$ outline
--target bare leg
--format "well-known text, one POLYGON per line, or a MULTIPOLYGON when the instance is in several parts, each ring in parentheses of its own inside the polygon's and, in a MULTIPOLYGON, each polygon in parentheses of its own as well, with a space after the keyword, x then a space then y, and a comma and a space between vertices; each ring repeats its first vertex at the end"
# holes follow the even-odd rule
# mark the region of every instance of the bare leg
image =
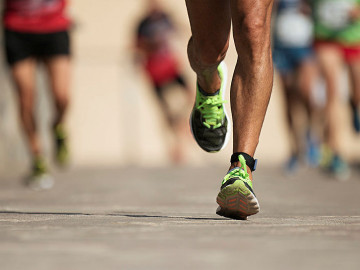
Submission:
MULTIPOLYGON (((213 93, 220 88, 220 81, 217 70, 217 66, 224 58, 228 48, 230 27, 232 19, 234 31, 234 38, 238 54, 238 60, 233 79, 231 90, 231 100, 234 130, 234 152, 245 152, 250 155, 254 155, 272 88, 273 72, 270 42, 270 26, 273 0, 258 1, 246 0, 234 0, 228 1, 208 0, 205 6, 202 0, 186 0, 193 35, 189 43, 188 51, 190 63, 198 77, 198 82, 205 92, 213 93)), ((232 167, 240 165, 235 162, 232 167)))
POLYGON ((352 91, 350 102, 351 103, 352 115, 353 126, 356 132, 360 134, 360 80, 360 61, 358 60, 356 61, 352 61, 352 62, 347 65, 349 65, 350 75, 350 79, 352 91))
POLYGON ((290 136, 291 156, 300 157, 300 152, 302 148, 301 141, 301 135, 298 129, 297 130, 296 120, 294 116, 296 108, 299 102, 299 97, 294 81, 294 74, 282 74, 281 77, 285 100, 286 119, 290 136))
POLYGON ((188 53, 190 64, 197 75, 197 81, 204 91, 209 93, 213 93, 220 89, 221 82, 218 73, 217 68, 219 64, 225 57, 229 44, 229 39, 231 23, 230 5, 228 0, 207 0, 205 5, 203 0, 186 0, 187 7, 192 31, 192 37, 189 42, 188 49, 188 53))
MULTIPOLYGON (((231 91, 231 99, 234 133, 234 152, 244 152, 252 156, 254 155, 272 89, 273 71, 270 44, 270 25, 273 0, 254 1, 250 0, 207 0, 205 4, 203 0, 186 0, 193 35, 189 43, 188 52, 190 63, 197 75, 197 79, 201 88, 210 95, 220 89, 221 84, 217 69, 219 64, 224 58, 228 48, 230 27, 232 20, 234 39, 238 55, 238 60, 233 77, 231 91)), ((251 172, 248 165, 249 176, 240 169, 234 170, 226 176, 232 177, 232 173, 244 174, 244 181, 237 177, 230 178, 225 178, 220 192, 217 198, 218 207, 217 214, 232 218, 245 218, 250 215, 256 214, 259 210, 259 204, 252 191, 251 172), (244 192, 238 192, 241 188, 244 192)), ((217 113, 220 106, 216 100, 208 99, 198 107, 215 103, 212 113, 217 113)), ((238 161, 232 163, 231 167, 239 167, 244 169, 245 164, 244 157, 240 157, 238 161)), ((214 135, 206 130, 201 130, 202 134, 214 135)), ((217 129, 218 125, 213 125, 212 131, 217 129)))
POLYGON ((63 123, 64 118, 69 102, 69 96, 71 67, 70 58, 67 56, 58 56, 49 59, 45 62, 49 75, 50 81, 50 85, 55 103, 56 109, 56 113, 54 121, 54 126, 63 123))
POLYGON ((325 110, 326 123, 327 135, 327 142, 332 150, 338 154, 340 149, 340 144, 337 125, 338 109, 339 81, 342 68, 342 56, 338 50, 332 46, 327 46, 325 45, 317 48, 317 54, 319 61, 320 68, 323 74, 324 78, 326 82, 327 96, 327 102, 325 110))
POLYGON ((316 79, 318 78, 318 70, 315 61, 312 59, 307 59, 299 66, 298 71, 298 79, 297 77, 298 84, 298 88, 304 101, 304 103, 306 107, 309 119, 309 124, 311 124, 313 116, 314 110, 315 105, 313 104, 312 97, 312 91, 314 87, 316 79))
POLYGON ((41 151, 38 135, 36 129, 36 123, 34 117, 34 110, 35 88, 35 77, 34 75, 36 63, 34 59, 29 58, 18 62, 14 64, 11 68, 11 72, 13 80, 19 96, 20 113, 21 123, 27 137, 31 153, 34 159, 35 158, 40 155, 41 151))
POLYGON ((56 111, 55 118, 53 123, 55 143, 55 158, 59 165, 63 166, 67 164, 69 155, 68 156, 67 137, 66 132, 63 126, 64 118, 68 107, 69 99, 70 74, 71 70, 70 63, 70 58, 67 56, 58 56, 49 59, 45 61, 48 71, 50 80, 50 84, 53 96, 55 103, 56 111))
MULTIPOLYGON (((233 78, 231 90, 231 100, 233 120, 234 139, 233 148, 233 152, 244 152, 253 156, 257 147, 262 126, 271 93, 273 81, 273 70, 271 49, 270 42, 270 32, 271 16, 273 1, 271 0, 258 1, 248 0, 231 0, 231 6, 234 34, 234 39, 238 55, 238 59, 233 78)), ((238 166, 238 163, 233 163, 231 167, 238 166)))
POLYGON ((352 103, 356 106, 360 106, 360 61, 355 61, 351 63, 349 63, 350 77, 352 85, 352 94, 351 99, 352 103))

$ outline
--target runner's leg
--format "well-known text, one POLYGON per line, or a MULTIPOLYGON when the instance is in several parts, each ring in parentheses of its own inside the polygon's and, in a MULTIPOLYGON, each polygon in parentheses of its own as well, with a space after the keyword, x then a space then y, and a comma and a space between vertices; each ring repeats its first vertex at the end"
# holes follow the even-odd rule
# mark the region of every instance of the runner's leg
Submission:
POLYGON ((318 165, 320 157, 319 148, 319 141, 320 135, 318 129, 319 123, 320 112, 315 104, 313 100, 313 94, 316 83, 319 77, 319 72, 318 67, 315 61, 312 56, 302 61, 298 69, 298 76, 297 80, 298 84, 298 88, 300 93, 300 98, 304 107, 306 111, 306 124, 305 129, 302 135, 306 134, 306 144, 303 149, 307 151, 306 152, 307 161, 311 167, 315 167, 318 165))
POLYGON ((358 106, 360 105, 360 61, 354 61, 350 63, 349 64, 350 75, 352 86, 352 102, 358 106))
POLYGON ((306 107, 309 119, 309 123, 311 124, 313 111, 315 106, 313 103, 312 96, 312 91, 313 91, 316 80, 318 77, 318 70, 315 62, 312 58, 308 58, 301 63, 298 69, 298 76, 297 80, 298 82, 298 86, 306 107))
POLYGON ((49 76, 50 81, 50 85, 55 103, 56 111, 54 122, 54 126, 58 125, 63 123, 66 112, 68 107, 69 101, 69 94, 71 74, 71 62, 69 56, 56 56, 49 59, 45 61, 49 76))
POLYGON ((39 139, 36 128, 36 122, 34 116, 35 83, 35 70, 36 62, 33 58, 29 58, 22 60, 15 63, 11 66, 11 74, 19 97, 20 115, 21 123, 27 137, 31 154, 34 159, 41 154, 41 149, 39 139))
MULTIPOLYGON (((250 166, 254 170, 252 155, 254 155, 272 88, 273 73, 270 43, 270 28, 272 0, 254 2, 250 0, 210 1, 205 6, 201 0, 188 0, 187 4, 193 35, 189 43, 189 57, 192 67, 198 75, 198 83, 203 90, 208 93, 216 93, 220 88, 221 83, 218 70, 218 65, 224 58, 228 47, 230 23, 232 17, 234 32, 234 39, 238 55, 238 61, 235 69, 231 91, 231 101, 234 124, 234 152, 244 152, 249 155, 239 155, 232 163, 233 170, 228 172, 223 181, 220 193, 218 194, 217 201, 220 206, 216 212, 220 215, 233 218, 245 218, 250 215, 256 214, 259 210, 259 204, 252 190, 250 166)), ((211 100, 205 104, 211 104, 211 100)), ((212 130, 217 128, 213 125, 212 130)))
POLYGON ((350 79, 352 88, 351 99, 351 103, 353 118, 353 126, 356 132, 360 134, 360 61, 356 60, 349 63, 350 79))
POLYGON ((198 83, 203 90, 208 93, 213 93, 220 89, 221 82, 217 70, 219 64, 225 57, 229 44, 229 40, 231 20, 229 0, 207 0, 205 5, 203 0, 186 0, 186 3, 192 31, 192 36, 188 45, 188 53, 190 64, 197 75, 197 79, 198 83))
MULTIPOLYGON (((234 137, 233 148, 233 152, 244 152, 253 157, 258 143, 261 129, 265 115, 271 93, 273 81, 273 70, 270 40, 270 29, 273 0, 256 1, 250 0, 231 0, 231 9, 233 25, 233 31, 235 44, 238 55, 237 64, 234 73, 231 89, 231 105, 232 109, 234 137)), ((232 167, 238 166, 238 163, 233 163, 232 167)))
POLYGON ((270 40, 270 32, 271 16, 273 1, 269 0, 260 1, 244 0, 231 0, 231 8, 235 46, 238 53, 237 64, 235 68, 231 89, 231 103, 233 119, 234 140, 233 147, 233 154, 231 158, 231 169, 224 178, 217 200, 219 207, 216 213, 222 216, 238 219, 244 219, 259 212, 260 206, 253 190, 251 171, 255 169, 256 163, 253 158, 259 139, 260 134, 271 92, 273 80, 273 70, 270 40))
POLYGON ((334 152, 339 153, 340 149, 340 142, 338 126, 338 111, 339 103, 338 105, 339 97, 339 82, 343 64, 342 63, 342 56, 339 50, 335 47, 331 45, 319 45, 317 48, 317 56, 319 61, 319 65, 323 75, 326 83, 327 97, 327 101, 325 111, 326 122, 327 142, 330 147, 334 152))
POLYGON ((62 166, 67 165, 69 158, 69 154, 67 142, 67 134, 65 128, 63 124, 65 115, 68 107, 69 99, 70 77, 71 69, 69 56, 56 56, 50 58, 45 61, 49 76, 51 89, 55 103, 56 110, 55 117, 53 124, 55 144, 55 157, 58 164, 62 166))
POLYGON ((204 150, 208 152, 216 152, 225 147, 229 139, 230 124, 226 112, 224 96, 226 90, 227 72, 225 63, 220 63, 224 60, 229 44, 229 39, 231 23, 231 17, 229 0, 220 1, 216 0, 208 0, 204 6, 204 1, 200 0, 186 0, 192 32, 192 37, 189 42, 188 49, 188 54, 190 63, 197 76, 196 96, 194 105, 190 119, 190 123, 192 134, 199 146, 204 150))
POLYGON ((300 105, 299 94, 297 91, 295 84, 295 76, 294 71, 292 71, 281 75, 282 85, 284 93, 285 98, 285 102, 286 118, 289 131, 290 138, 291 152, 291 156, 287 165, 288 169, 294 169, 290 164, 292 159, 296 163, 299 159, 301 150, 302 150, 301 140, 302 138, 297 124, 296 117, 296 113, 299 106, 300 105))

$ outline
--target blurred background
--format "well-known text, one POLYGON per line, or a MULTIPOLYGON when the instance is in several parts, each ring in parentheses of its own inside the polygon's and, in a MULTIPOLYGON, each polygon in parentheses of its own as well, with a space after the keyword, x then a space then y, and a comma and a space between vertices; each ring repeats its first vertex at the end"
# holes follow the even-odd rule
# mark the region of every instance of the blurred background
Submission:
MULTIPOLYGON (((172 163, 168 156, 167 139, 171 134, 158 106, 156 97, 151 90, 151 86, 145 74, 133 65, 132 48, 137 25, 146 10, 146 0, 129 1, 121 0, 78 0, 70 2, 69 9, 75 25, 72 31, 73 45, 73 78, 71 86, 71 106, 66 120, 69 133, 72 167, 146 166, 170 166, 172 163)), ((1 51, 0 80, 0 178, 11 176, 20 176, 25 173, 30 163, 25 141, 19 125, 16 96, 9 78, 9 73, 4 60, 3 51, 1 51)), ((285 122, 283 94, 279 89, 278 77, 276 74, 273 94, 266 117, 256 157, 260 160, 259 166, 281 166, 289 155, 289 144, 285 122)), ((186 55, 186 47, 190 32, 185 5, 183 1, 162 0, 161 2, 169 13, 177 27, 177 34, 173 41, 174 46, 183 68, 185 76, 190 86, 195 85, 195 77, 189 66, 186 55)), ((37 109, 36 113, 46 156, 51 160, 52 144, 48 128, 52 115, 52 104, 46 85, 44 70, 40 67, 37 73, 38 90, 37 109)), ((231 143, 219 154, 207 154, 198 147, 190 137, 184 145, 186 157, 181 165, 190 166, 207 166, 215 164, 227 168, 232 149, 231 143)), ((352 130, 350 112, 347 106, 342 106, 340 126, 343 147, 346 158, 352 162, 360 161, 360 140, 352 130)), ((236 53, 232 43, 226 59, 231 75, 236 61, 236 53)), ((345 96, 347 87, 347 76, 344 70, 343 81, 345 96)), ((190 107, 187 115, 190 115, 190 107)))

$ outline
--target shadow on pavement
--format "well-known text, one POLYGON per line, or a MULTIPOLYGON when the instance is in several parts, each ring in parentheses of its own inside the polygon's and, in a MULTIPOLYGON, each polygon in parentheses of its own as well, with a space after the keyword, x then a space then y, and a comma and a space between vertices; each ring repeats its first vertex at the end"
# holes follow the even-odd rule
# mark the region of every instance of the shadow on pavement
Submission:
POLYGON ((0 211, 0 214, 7 214, 28 215, 52 215, 79 216, 112 216, 119 217, 138 218, 142 219, 141 218, 145 219, 149 218, 170 219, 174 219, 195 220, 228 220, 225 218, 216 218, 196 217, 176 216, 162 215, 140 214, 136 214, 114 213, 103 213, 105 214, 97 213, 83 213, 77 212, 79 213, 73 212, 34 212, 28 211, 30 212, 24 211, 0 211))

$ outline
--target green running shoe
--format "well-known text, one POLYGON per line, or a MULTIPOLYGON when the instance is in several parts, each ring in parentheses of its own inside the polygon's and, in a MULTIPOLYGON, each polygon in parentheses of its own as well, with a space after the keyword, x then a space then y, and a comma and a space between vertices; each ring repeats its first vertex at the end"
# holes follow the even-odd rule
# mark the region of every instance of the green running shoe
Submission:
POLYGON ((207 152, 217 152, 226 146, 228 142, 231 126, 228 119, 224 104, 225 103, 224 98, 226 88, 227 70, 225 63, 223 61, 218 67, 219 75, 221 79, 221 88, 216 93, 212 95, 204 93, 197 84, 197 90, 195 104, 190 119, 190 125, 193 136, 200 147, 207 152))
POLYGON ((238 158, 241 164, 241 167, 236 167, 230 170, 224 178, 222 184, 221 189, 217 197, 217 202, 219 206, 216 212, 218 215, 234 219, 239 219, 246 220, 248 216, 253 215, 259 212, 260 208, 258 201, 254 193, 252 186, 252 182, 247 171, 246 163, 245 159, 243 155, 239 155, 238 158))
POLYGON ((25 179, 25 185, 32 189, 37 191, 50 189, 52 188, 54 184, 54 180, 48 173, 47 167, 45 162, 43 158, 39 156, 35 158, 30 176, 25 179))
POLYGON ((68 164, 69 160, 69 153, 67 141, 67 135, 63 125, 59 124, 57 125, 56 125, 54 129, 55 147, 55 158, 57 162, 60 166, 65 166, 68 164))

